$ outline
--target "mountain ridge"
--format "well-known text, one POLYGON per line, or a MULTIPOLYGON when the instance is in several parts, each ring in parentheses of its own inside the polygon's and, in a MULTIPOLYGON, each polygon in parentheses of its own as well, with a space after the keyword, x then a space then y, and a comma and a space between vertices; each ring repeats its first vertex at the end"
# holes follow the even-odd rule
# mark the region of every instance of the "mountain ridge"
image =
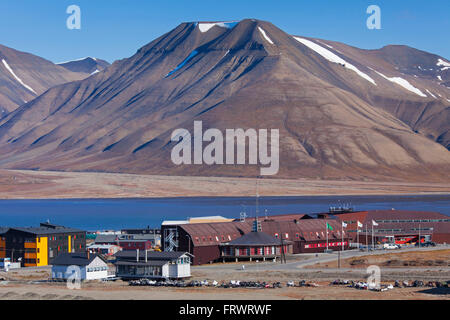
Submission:
POLYGON ((383 54, 372 53, 336 42, 298 36, 300 41, 268 22, 251 19, 246 19, 232 25, 228 22, 184 23, 139 49, 133 56, 115 62, 106 69, 84 80, 57 86, 0 120, 0 166, 4 168, 79 171, 99 171, 156 174, 234 176, 257 176, 256 166, 175 166, 170 160, 170 150, 174 145, 169 136, 175 128, 186 128, 191 131, 194 120, 201 120, 206 128, 278 128, 280 132, 280 177, 304 177, 326 179, 347 179, 448 180, 450 161, 448 146, 448 109, 444 99, 450 98, 448 88, 432 80, 399 73, 392 62, 382 59, 383 54), (411 87, 423 92, 428 89, 436 98, 416 94, 411 87))

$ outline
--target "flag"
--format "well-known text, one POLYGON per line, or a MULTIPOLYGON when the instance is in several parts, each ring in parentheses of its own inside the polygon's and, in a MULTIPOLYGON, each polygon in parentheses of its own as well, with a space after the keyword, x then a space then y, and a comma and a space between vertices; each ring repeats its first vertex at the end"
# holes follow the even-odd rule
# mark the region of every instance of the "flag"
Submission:
POLYGON ((329 223, 328 222, 326 223, 327 229, 333 230, 333 229, 329 223))
POLYGON ((347 224, 344 222, 342 222, 342 227, 345 228, 347 227, 347 224))
POLYGON ((374 226, 378 226, 378 222, 377 224, 373 219, 372 222, 373 227, 374 226))
POLYGON ((357 220, 357 224, 359 228, 362 228, 363 226, 363 224, 358 221, 357 220))

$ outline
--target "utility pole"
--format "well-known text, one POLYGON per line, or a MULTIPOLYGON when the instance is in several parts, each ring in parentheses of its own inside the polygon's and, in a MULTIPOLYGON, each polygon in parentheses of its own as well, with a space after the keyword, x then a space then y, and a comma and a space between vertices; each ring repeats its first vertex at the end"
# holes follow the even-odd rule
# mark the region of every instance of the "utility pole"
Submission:
POLYGON ((338 251, 338 267, 340 270, 341 266, 341 253, 342 252, 338 251))
POLYGON ((369 252, 369 248, 368 237, 367 224, 365 225, 366 235, 366 240, 367 252, 369 252))
POLYGON ((421 232, 420 234, 421 229, 421 225, 419 222, 419 250, 421 246, 421 232))

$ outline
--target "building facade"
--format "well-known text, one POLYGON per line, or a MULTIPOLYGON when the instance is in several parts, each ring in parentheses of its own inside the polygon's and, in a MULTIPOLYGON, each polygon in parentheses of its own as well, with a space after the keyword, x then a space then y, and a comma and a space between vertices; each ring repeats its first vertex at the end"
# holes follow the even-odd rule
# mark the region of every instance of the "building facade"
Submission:
POLYGON ((125 280, 146 278, 151 279, 179 279, 191 277, 190 267, 192 255, 186 252, 173 252, 143 251, 137 250, 135 251, 124 251, 118 252, 115 256, 117 260, 113 263, 116 267, 116 276, 125 280))
POLYGON ((409 244, 418 242, 420 237, 422 242, 429 240, 439 243, 450 243, 450 217, 436 212, 413 211, 399 210, 375 210, 371 211, 363 211, 336 215, 338 220, 347 224, 347 232, 352 242, 358 242, 364 244, 372 244, 372 235, 374 236, 373 243, 375 244, 379 243, 394 242, 398 244, 409 244), (358 221, 363 226, 358 228, 358 221))
POLYGON ((108 278, 108 266, 106 260, 101 255, 85 253, 62 253, 55 258, 53 262, 51 271, 52 279, 66 280, 70 277, 78 276, 81 281, 90 280, 100 280, 108 278))
POLYGON ((12 262, 20 261, 22 265, 26 267, 37 266, 44 266, 52 263, 53 259, 57 256, 62 253, 81 252, 85 252, 86 248, 86 232, 81 230, 55 225, 48 223, 41 223, 39 227, 19 228, 9 228, 3 235, 5 257, 10 258, 12 262))
POLYGON ((252 261, 255 260, 260 260, 264 261, 267 259, 274 259, 278 257, 281 257, 285 254, 292 254, 292 242, 287 240, 282 242, 280 240, 261 231, 254 230, 251 232, 246 234, 241 237, 229 242, 220 245, 221 257, 223 262, 229 260, 238 262, 238 261, 243 259, 252 261))
MULTIPOLYGON (((253 220, 247 219, 245 220, 234 220, 229 222, 207 223, 186 223, 178 225, 163 224, 161 230, 163 237, 162 242, 164 251, 184 251, 189 252, 194 256, 193 264, 197 265, 221 261, 221 245, 235 240, 252 231, 253 220)), ((292 253, 307 253, 324 252, 327 248, 333 250, 344 250, 348 248, 348 238, 345 229, 342 233, 341 223, 335 219, 313 219, 309 216, 301 214, 292 214, 288 215, 270 216, 260 219, 261 231, 281 241, 292 241, 292 253), (326 228, 328 223, 332 230, 326 228)))

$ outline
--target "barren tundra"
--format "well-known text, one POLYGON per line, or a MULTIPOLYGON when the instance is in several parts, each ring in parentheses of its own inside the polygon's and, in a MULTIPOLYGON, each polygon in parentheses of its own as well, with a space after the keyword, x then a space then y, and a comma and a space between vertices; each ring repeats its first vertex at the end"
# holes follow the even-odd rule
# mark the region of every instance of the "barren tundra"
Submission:
MULTIPOLYGON (((203 177, 141 175, 108 173, 91 173, 26 171, 14 170, 0 170, 0 199, 40 199, 73 198, 131 198, 221 196, 255 196, 255 179, 249 178, 203 177)), ((260 196, 291 196, 314 195, 374 195, 417 194, 450 194, 450 184, 446 183, 373 182, 349 181, 330 181, 299 179, 260 179, 258 183, 260 196)))

